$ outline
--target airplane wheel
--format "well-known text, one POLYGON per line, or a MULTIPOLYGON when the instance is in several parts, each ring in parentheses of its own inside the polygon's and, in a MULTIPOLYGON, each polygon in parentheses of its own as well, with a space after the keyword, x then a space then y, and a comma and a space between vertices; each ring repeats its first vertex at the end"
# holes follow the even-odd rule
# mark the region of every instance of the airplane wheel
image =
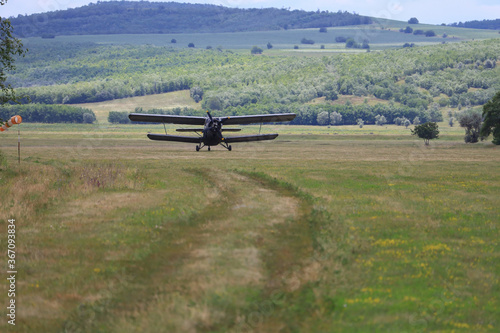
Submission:
POLYGON ((229 151, 233 150, 232 149, 231 145, 229 145, 228 148, 229 151))
POLYGON ((196 151, 199 151, 200 150, 200 146, 197 145, 196 147, 196 151))
POLYGON ((212 148, 208 147, 208 151, 212 150, 210 149, 212 148))

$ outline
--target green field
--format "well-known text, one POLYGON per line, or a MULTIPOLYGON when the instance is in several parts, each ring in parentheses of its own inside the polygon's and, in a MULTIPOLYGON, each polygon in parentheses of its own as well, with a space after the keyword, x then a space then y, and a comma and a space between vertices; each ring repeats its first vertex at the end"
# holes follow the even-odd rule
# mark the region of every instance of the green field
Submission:
POLYGON ((425 31, 432 30, 436 33, 436 37, 417 36, 398 32, 409 25, 405 22, 379 19, 377 23, 366 25, 328 28, 327 33, 319 33, 319 29, 299 29, 268 31, 222 33, 168 34, 126 35, 121 34, 113 35, 94 35, 58 36, 54 39, 44 39, 37 37, 25 38, 26 45, 35 44, 49 44, 55 42, 90 42, 100 44, 116 44, 170 46, 174 48, 187 48, 189 43, 193 43, 196 48, 203 49, 207 47, 237 50, 249 50, 255 45, 264 49, 266 53, 278 55, 285 51, 290 51, 297 45, 300 49, 293 52, 313 51, 322 53, 337 52, 366 52, 366 50, 350 50, 345 48, 345 43, 339 43, 335 42, 336 37, 353 38, 360 43, 364 40, 368 40, 372 50, 379 50, 395 48, 400 48, 406 43, 414 43, 419 46, 475 40, 500 38, 499 32, 492 30, 468 29, 424 24, 410 25, 414 30, 420 29, 425 31), (314 41, 314 45, 300 44, 303 37, 314 41), (273 46, 272 50, 267 50, 266 46, 269 41, 273 46), (443 34, 447 34, 449 36, 443 39, 443 34), (172 39, 176 39, 176 43, 171 43, 172 39), (324 50, 319 48, 324 45, 324 50))
MULTIPOLYGON (((21 124, 21 164, 17 163, 17 131, 2 133, 0 164, 1 203, 0 230, 2 248, 6 248, 7 219, 16 219, 17 279, 17 314, 15 331, 3 319, 0 323, 1 332, 278 332, 423 332, 495 332, 499 330, 500 257, 500 174, 496 172, 500 161, 500 150, 489 142, 467 145, 463 143, 463 129, 441 125, 441 138, 427 147, 402 127, 366 127, 264 126, 263 131, 281 133, 275 141, 234 145, 232 153, 220 148, 196 153, 193 145, 147 141, 144 133, 164 130, 158 125, 87 125, 21 124)), ((244 133, 259 131, 257 126, 247 126, 244 133)), ((5 278, 0 292, 6 296, 8 287, 5 278)))

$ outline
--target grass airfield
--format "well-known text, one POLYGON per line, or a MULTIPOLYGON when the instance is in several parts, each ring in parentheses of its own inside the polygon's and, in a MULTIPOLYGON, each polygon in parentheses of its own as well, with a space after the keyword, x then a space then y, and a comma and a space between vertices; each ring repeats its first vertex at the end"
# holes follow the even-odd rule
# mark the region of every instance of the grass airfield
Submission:
MULTIPOLYGON (((273 332, 464 331, 493 332, 499 330, 500 222, 500 199, 499 148, 487 142, 470 145, 463 144, 463 129, 440 125, 441 138, 427 147, 402 127, 390 126, 341 127, 263 126, 263 133, 281 133, 275 141, 233 145, 232 153, 220 147, 197 153, 191 144, 152 142, 144 136, 148 131, 163 133, 163 125, 73 125, 21 124, 21 164, 17 165, 17 131, 2 133, 0 234, 6 235, 8 219, 15 218, 18 279, 16 332, 273 332)), ((244 126, 244 133, 258 132, 258 126, 244 126)), ((12 331, 5 319, 0 324, 0 331, 12 331)), ((1 293, 7 294, 8 285, 4 281, 1 293)))

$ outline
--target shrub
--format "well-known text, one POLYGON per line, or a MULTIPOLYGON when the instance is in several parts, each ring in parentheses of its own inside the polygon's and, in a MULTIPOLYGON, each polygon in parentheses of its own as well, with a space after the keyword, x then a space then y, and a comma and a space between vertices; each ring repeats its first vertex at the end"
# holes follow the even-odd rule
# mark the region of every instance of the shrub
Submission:
POLYGON ((424 139, 425 145, 429 145, 430 140, 439 138, 439 131, 437 123, 433 122, 428 122, 421 125, 417 125, 412 131, 411 129, 412 135, 416 135, 420 138, 424 139))
POLYGON ((114 111, 110 111, 108 115, 108 122, 111 123, 116 123, 125 124, 130 123, 130 121, 128 117, 128 112, 122 112, 114 111))

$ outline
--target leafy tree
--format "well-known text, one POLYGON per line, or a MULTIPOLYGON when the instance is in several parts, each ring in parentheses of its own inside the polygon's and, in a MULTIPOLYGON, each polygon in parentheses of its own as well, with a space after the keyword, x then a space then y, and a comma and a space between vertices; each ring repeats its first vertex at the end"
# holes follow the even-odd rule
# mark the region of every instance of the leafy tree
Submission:
POLYGON ((273 48, 273 46, 270 41, 269 43, 268 41, 267 45, 267 49, 269 49, 273 48))
POLYGON ((419 20, 415 17, 413 17, 409 19, 408 22, 410 24, 419 24, 419 20))
MULTIPOLYGON (((14 70, 16 68, 14 64, 15 56, 24 56, 28 50, 24 49, 21 41, 13 36, 13 28, 10 21, 1 17, 0 18, 0 87, 1 91, 0 98, 0 104, 3 105, 10 102, 17 102, 18 100, 11 85, 6 83, 6 72, 14 70)), ((0 0, 0 5, 6 4, 7 0, 0 0)))
POLYGON ((417 115, 413 120, 413 125, 419 125, 420 123, 420 119, 417 115))
POLYGON ((325 99, 328 100, 333 101, 338 99, 338 95, 337 92, 332 90, 333 91, 328 91, 326 94, 325 99))
POLYGON ((195 46, 195 44, 191 42, 188 44, 189 49, 190 48, 194 48, 195 46))
POLYGON ((201 101, 203 97, 204 92, 202 88, 198 86, 194 87, 193 86, 190 90, 190 97, 197 103, 201 101))
POLYGON ((484 137, 486 137, 493 133, 493 143, 500 146, 500 91, 495 94, 495 96, 483 106, 483 111, 482 115, 484 119, 484 122, 481 128, 480 134, 484 137))
POLYGON ((433 30, 429 30, 425 32, 425 36, 428 37, 432 37, 436 36, 435 32, 433 30))
POLYGON ((408 26, 402 31, 405 33, 409 34, 413 33, 413 28, 412 28, 409 26, 408 26))
POLYGON ((111 123, 118 123, 125 124, 130 123, 130 119, 128 117, 128 112, 110 111, 108 115, 108 122, 111 123))
POLYGON ((411 124, 410 120, 405 118, 404 117, 403 125, 406 127, 404 128, 408 128, 411 124))
POLYGON ((315 42, 316 41, 305 38, 302 38, 301 41, 302 44, 311 44, 311 45, 315 43, 315 42))
POLYGON ((439 131, 437 123, 433 122, 428 122, 423 124, 415 126, 415 128, 411 130, 412 134, 412 135, 416 135, 420 138, 424 139, 425 145, 429 145, 430 140, 439 138, 439 131))
POLYGON ((330 121, 331 125, 337 125, 341 123, 342 121, 342 115, 340 113, 333 111, 330 115, 330 121))
POLYGON ((382 126, 387 123, 387 121, 385 117, 385 116, 378 114, 380 115, 375 116, 375 124, 381 126, 382 126))
POLYGON ((174 38, 175 39, 171 39, 171 43, 173 43, 173 44, 177 43, 177 40, 174 38))
POLYGON ((480 111, 471 109, 467 109, 466 111, 461 112, 458 116, 458 121, 461 127, 465 128, 466 134, 464 138, 465 143, 476 143, 479 141, 481 124, 482 124, 482 116, 480 111))
POLYGON ((90 113, 86 112, 85 114, 84 112, 82 119, 83 117, 83 123, 90 124, 91 124, 96 120, 95 115, 94 113, 90 113))
POLYGON ((327 125, 329 122, 329 113, 326 111, 321 111, 317 116, 317 121, 318 125, 327 125))
POLYGON ((263 51, 260 47, 256 46, 253 46, 251 50, 251 54, 255 55, 256 54, 262 54, 263 52, 263 51))
POLYGON ((319 30, 320 33, 327 33, 327 28, 325 27, 321 27, 319 30))
POLYGON ((363 119, 359 118, 358 120, 357 118, 357 124, 361 129, 362 127, 363 129, 364 123, 363 119))

